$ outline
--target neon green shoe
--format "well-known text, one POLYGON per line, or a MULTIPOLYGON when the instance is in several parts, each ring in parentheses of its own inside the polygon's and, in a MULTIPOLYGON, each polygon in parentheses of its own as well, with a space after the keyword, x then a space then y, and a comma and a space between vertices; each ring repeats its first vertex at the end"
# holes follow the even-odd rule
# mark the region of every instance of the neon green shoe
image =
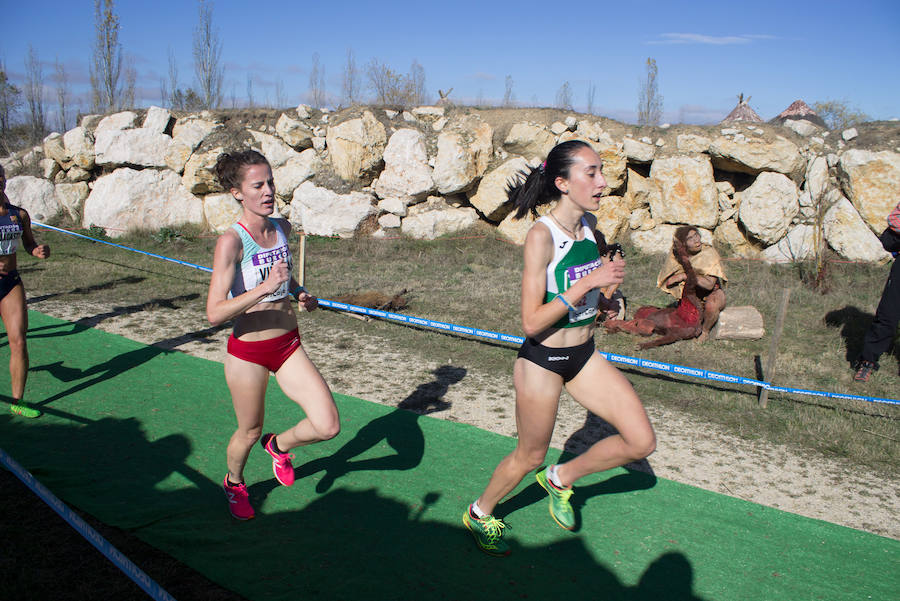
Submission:
POLYGON ((10 404, 10 412, 19 416, 32 419, 39 418, 42 414, 42 412, 31 407, 30 404, 24 401, 19 401, 19 404, 10 404))
POLYGON ((471 532, 479 548, 485 553, 492 556, 502 557, 510 554, 510 550, 507 544, 502 540, 503 530, 507 525, 501 520, 489 515, 482 518, 475 518, 468 507, 463 516, 463 523, 467 529, 471 532))
POLYGON ((574 511, 569 500, 574 491, 572 487, 564 489, 558 488, 549 481, 546 473, 547 467, 536 474, 536 479, 539 484, 549 494, 549 509, 551 516, 558 525, 567 530, 572 530, 575 525, 575 518, 574 511))

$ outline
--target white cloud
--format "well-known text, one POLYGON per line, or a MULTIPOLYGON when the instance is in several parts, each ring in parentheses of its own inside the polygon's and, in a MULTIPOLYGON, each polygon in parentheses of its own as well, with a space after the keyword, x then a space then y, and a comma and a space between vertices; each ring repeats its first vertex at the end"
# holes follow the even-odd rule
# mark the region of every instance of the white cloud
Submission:
POLYGON ((659 45, 668 44, 692 44, 715 45, 734 45, 747 44, 757 40, 770 39, 774 39, 774 36, 762 34, 747 34, 723 36, 715 36, 693 33, 662 33, 658 39, 652 40, 646 43, 659 45))

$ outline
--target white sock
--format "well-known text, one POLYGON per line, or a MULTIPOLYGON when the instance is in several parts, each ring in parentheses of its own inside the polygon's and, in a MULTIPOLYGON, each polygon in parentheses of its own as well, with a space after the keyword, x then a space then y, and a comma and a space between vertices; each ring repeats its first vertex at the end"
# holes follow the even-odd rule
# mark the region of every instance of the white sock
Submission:
POLYGON ((485 517, 485 514, 478 505, 477 500, 471 504, 470 509, 473 514, 480 519, 485 517))
POLYGON ((565 487, 561 482, 557 473, 558 465, 554 464, 549 467, 547 473, 548 478, 551 483, 561 489, 564 489, 565 487))

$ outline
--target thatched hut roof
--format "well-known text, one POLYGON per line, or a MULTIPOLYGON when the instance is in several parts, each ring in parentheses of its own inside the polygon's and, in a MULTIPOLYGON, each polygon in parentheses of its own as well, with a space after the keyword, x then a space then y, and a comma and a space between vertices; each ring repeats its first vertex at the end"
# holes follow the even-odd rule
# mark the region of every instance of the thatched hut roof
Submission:
POLYGON ((739 97, 738 105, 720 122, 723 123, 735 121, 754 122, 764 122, 759 116, 749 105, 749 96, 745 101, 742 93, 739 97))
POLYGON ((803 100, 796 100, 790 106, 777 116, 770 121, 770 123, 777 124, 782 124, 788 120, 805 120, 820 127, 826 127, 825 121, 811 108, 803 100))

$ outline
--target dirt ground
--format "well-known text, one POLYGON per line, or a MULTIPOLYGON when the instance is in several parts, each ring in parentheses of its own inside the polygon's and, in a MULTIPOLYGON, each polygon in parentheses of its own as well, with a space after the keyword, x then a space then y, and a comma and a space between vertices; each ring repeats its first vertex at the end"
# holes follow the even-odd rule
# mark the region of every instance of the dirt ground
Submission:
MULTIPOLYGON (((900 522, 897 518, 900 481, 877 478, 850 463, 813 454, 801 455, 789 448, 736 437, 709 423, 701 423, 670 410, 652 408, 648 410, 658 438, 657 452, 636 467, 660 477, 806 516, 900 540, 900 522)), ((470 364, 458 372, 444 367, 433 380, 429 374, 442 365, 428 363, 412 349, 391 348, 376 337, 361 332, 353 342, 357 353, 349 370, 346 347, 333 342, 345 337, 321 327, 303 333, 305 348, 336 392, 394 406, 415 406, 434 417, 466 423, 507 436, 515 434, 512 376, 500 383, 470 364), (488 409, 496 398, 508 399, 508 410, 500 412, 488 409)), ((224 360, 227 329, 203 338, 177 336, 205 328, 205 316, 194 310, 159 308, 110 317, 109 307, 89 302, 78 304, 47 299, 31 303, 30 308, 65 320, 78 321, 148 344, 167 341, 159 346, 220 362, 224 360)), ((568 397, 563 397, 552 446, 577 452, 602 436, 604 425, 568 397)), ((40 291, 29 290, 29 298, 41 299, 40 291)))

